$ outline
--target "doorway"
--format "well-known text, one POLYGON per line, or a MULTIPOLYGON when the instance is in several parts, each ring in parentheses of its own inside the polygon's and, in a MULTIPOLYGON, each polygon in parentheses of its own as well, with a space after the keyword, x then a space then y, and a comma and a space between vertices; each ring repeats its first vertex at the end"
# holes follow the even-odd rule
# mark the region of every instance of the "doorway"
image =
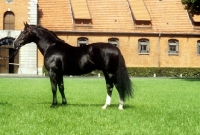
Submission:
POLYGON ((0 73, 18 73, 19 63, 18 65, 19 61, 19 53, 17 53, 14 57, 10 58, 7 58, 15 52, 15 49, 11 48, 7 46, 5 47, 0 47, 0 73))

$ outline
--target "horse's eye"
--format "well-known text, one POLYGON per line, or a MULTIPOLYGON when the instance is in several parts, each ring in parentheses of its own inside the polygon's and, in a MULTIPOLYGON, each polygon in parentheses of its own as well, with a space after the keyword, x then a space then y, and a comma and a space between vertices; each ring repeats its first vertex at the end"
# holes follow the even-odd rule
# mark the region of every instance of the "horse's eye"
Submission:
POLYGON ((26 31, 22 31, 23 34, 26 34, 26 31))

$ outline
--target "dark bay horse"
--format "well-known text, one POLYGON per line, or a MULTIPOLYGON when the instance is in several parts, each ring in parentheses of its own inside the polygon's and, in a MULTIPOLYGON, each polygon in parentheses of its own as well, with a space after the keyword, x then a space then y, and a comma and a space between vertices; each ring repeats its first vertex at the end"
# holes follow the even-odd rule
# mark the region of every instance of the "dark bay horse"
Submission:
POLYGON ((57 37, 55 33, 37 25, 30 25, 24 22, 24 31, 22 31, 18 37, 14 42, 14 47, 18 49, 24 45, 31 42, 35 42, 37 46, 44 57, 44 65, 48 71, 51 83, 52 90, 53 96, 53 101, 51 107, 57 106, 57 99, 56 92, 58 87, 62 97, 62 104, 67 104, 66 98, 64 92, 63 75, 79 75, 83 74, 88 73, 96 69, 101 70, 105 76, 107 91, 106 104, 101 108, 106 109, 106 107, 110 105, 112 92, 114 85, 118 91, 119 95, 119 109, 122 110, 124 102, 126 97, 132 97, 132 88, 131 81, 128 75, 124 59, 119 49, 111 44, 107 43, 93 43, 89 45, 81 47, 74 47, 66 43, 62 40, 57 37))

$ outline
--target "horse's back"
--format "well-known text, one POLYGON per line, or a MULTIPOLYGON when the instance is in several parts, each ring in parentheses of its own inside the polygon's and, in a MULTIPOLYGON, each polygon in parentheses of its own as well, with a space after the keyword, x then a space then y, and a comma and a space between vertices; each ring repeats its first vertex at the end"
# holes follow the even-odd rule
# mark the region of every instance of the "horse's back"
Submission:
POLYGON ((109 43, 104 43, 98 42, 100 43, 93 43, 86 46, 80 47, 74 47, 64 43, 56 44, 58 45, 53 46, 51 52, 48 57, 51 57, 52 60, 49 59, 49 63, 48 64, 53 61, 51 64, 53 68, 57 69, 67 75, 79 75, 83 74, 88 73, 96 69, 101 70, 108 71, 108 70, 112 71, 116 70, 116 69, 118 62, 120 53, 118 48, 113 45, 109 43))
POLYGON ((92 49, 94 56, 95 60, 96 60, 95 62, 98 68, 98 69, 103 70, 110 70, 115 71, 118 65, 119 59, 119 58, 121 54, 118 48, 113 45, 109 43, 94 43, 89 45, 93 46, 92 47, 92 49))

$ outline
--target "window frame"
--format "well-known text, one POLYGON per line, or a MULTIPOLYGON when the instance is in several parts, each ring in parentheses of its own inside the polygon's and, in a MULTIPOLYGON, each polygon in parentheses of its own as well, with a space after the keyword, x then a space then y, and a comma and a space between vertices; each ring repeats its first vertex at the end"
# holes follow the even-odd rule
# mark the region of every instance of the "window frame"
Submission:
POLYGON ((119 47, 119 39, 117 38, 109 38, 108 40, 108 44, 109 43, 117 47, 119 47))
POLYGON ((88 45, 89 41, 88 43, 88 38, 84 37, 79 37, 77 40, 77 46, 80 47, 88 45))
POLYGON ((0 40, 0 47, 4 47, 13 48, 13 43, 15 39, 16 38, 10 37, 6 37, 1 39, 0 40))
POLYGON ((197 55, 199 55, 200 57, 200 40, 198 40, 197 43, 197 55))
POLYGON ((138 40, 138 54, 147 54, 148 55, 150 51, 150 48, 149 39, 143 38, 139 39, 138 40), (142 48, 146 48, 147 49, 142 49, 142 48), (147 47, 144 47, 145 46, 147 47))
POLYGON ((14 30, 15 28, 15 14, 11 11, 7 11, 4 13, 3 20, 3 30, 14 30), (12 17, 12 20, 10 20, 11 18, 9 17, 12 17))
POLYGON ((12 0, 6 0, 6 3, 12 3, 14 1, 12 0))
POLYGON ((171 55, 178 55, 179 53, 179 41, 176 39, 169 39, 168 42, 168 54, 171 55), (171 47, 175 47, 175 50, 171 50, 170 51, 171 47))

